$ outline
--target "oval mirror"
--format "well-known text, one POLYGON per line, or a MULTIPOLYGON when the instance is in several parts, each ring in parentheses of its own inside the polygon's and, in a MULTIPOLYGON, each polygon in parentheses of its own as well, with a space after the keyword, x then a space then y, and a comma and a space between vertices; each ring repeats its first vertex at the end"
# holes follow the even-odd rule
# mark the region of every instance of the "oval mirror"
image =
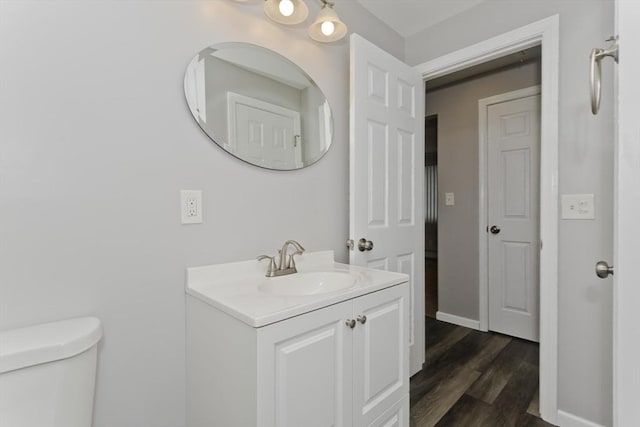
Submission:
POLYGON ((216 144, 239 159, 260 167, 279 170, 299 169, 317 162, 328 150, 332 141, 333 128, 331 111, 325 96, 309 76, 291 61, 268 49, 245 43, 231 42, 213 45, 204 49, 190 62, 185 75, 184 86, 187 102, 193 116, 199 125, 216 144))

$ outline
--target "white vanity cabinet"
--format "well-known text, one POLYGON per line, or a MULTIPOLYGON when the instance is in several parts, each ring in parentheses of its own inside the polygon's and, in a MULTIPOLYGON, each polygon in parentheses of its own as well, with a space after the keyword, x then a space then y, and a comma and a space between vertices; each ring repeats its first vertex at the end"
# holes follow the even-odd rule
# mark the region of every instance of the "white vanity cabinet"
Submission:
POLYGON ((302 314, 260 327, 253 327, 191 295, 187 297, 187 427, 327 427, 409 426, 409 285, 405 282, 339 302, 302 314))

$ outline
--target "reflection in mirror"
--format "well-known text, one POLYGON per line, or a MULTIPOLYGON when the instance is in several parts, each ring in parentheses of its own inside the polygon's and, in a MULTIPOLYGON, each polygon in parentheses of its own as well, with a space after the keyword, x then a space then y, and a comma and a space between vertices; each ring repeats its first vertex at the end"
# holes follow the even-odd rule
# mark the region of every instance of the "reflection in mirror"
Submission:
POLYGON ((265 48, 245 43, 224 43, 205 48, 192 60, 187 69, 184 84, 185 93, 190 110, 197 122, 212 140, 225 150, 244 161, 265 168, 280 170, 298 169, 314 163, 324 155, 331 145, 333 132, 331 110, 323 93, 304 71, 282 56, 265 48))

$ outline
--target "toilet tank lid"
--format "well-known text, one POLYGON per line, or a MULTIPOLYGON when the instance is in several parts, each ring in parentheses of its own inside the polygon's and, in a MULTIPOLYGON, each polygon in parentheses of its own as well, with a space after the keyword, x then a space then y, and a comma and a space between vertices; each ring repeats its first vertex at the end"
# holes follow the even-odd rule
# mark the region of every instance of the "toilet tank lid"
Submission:
POLYGON ((53 322, 16 329, 0 331, 0 373, 3 373, 26 367, 68 358, 83 352, 96 344, 102 337, 102 326, 99 319, 92 317, 85 317, 53 322))

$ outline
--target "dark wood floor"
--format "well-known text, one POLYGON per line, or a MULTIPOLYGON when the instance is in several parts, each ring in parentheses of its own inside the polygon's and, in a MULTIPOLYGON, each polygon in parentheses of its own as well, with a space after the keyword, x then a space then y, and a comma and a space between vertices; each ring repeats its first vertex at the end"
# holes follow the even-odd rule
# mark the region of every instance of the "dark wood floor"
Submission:
POLYGON ((479 332, 426 317, 426 361, 424 369, 411 379, 411 427, 443 426, 466 427, 526 427, 553 426, 538 418, 538 384, 539 380, 538 353, 538 344, 500 334, 479 332))

